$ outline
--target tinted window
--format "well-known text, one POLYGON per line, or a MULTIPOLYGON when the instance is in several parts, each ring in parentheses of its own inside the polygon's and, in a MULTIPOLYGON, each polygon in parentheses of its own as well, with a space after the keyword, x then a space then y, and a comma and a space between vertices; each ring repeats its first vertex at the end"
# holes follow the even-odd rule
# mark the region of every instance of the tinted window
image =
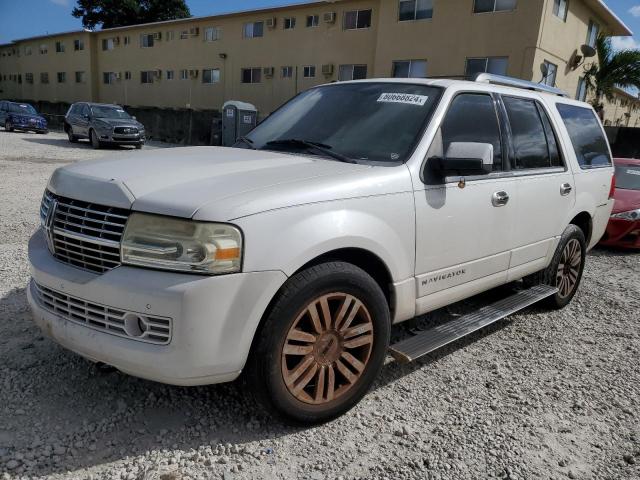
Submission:
POLYGON ((626 165, 616 165, 615 169, 616 183, 616 188, 634 190, 640 190, 640 166, 626 165))
POLYGON ((446 153, 451 143, 456 142, 464 142, 487 143, 492 144, 494 149, 494 170, 502 170, 502 151, 500 130, 493 99, 489 95, 479 94, 460 94, 453 100, 441 127, 443 147, 443 153, 446 153))
POLYGON ((611 165, 611 159, 607 141, 602 130, 600 123, 591 109, 564 104, 557 104, 557 108, 564 122, 573 145, 579 165, 584 169, 607 166, 611 165))
POLYGON ((512 138, 516 156, 515 169, 546 168, 552 166, 545 130, 535 101, 508 97, 503 98, 511 128, 512 138))
POLYGON ((544 126, 551 163, 551 167, 557 167, 564 166, 561 156, 559 147, 557 142, 557 138, 553 129, 551 123, 547 114, 543 108, 537 103, 538 110, 541 117, 544 126))

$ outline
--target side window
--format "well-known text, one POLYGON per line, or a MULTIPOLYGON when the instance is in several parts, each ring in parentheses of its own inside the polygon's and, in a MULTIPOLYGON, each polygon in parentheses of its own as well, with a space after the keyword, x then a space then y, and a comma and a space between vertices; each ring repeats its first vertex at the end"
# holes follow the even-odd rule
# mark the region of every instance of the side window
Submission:
POLYGON ((455 97, 451 104, 441 127, 443 154, 447 152, 449 145, 454 142, 464 142, 487 143, 492 144, 494 149, 494 160, 493 171, 502 170, 502 150, 501 137, 497 114, 495 108, 494 102, 491 96, 484 94, 471 94, 465 93, 455 97))
POLYGON ((85 104, 83 104, 80 113, 80 115, 85 116, 89 115, 90 113, 88 106, 85 104))
POLYGON ((572 142, 577 159, 579 164, 582 169, 610 166, 612 162, 611 159, 607 141, 604 135, 600 124, 592 109, 571 105, 558 103, 556 106, 562 118, 572 142))
POLYGON ((510 97, 502 97, 506 109, 511 130, 516 159, 515 169, 524 169, 547 168, 552 166, 550 154, 545 131, 539 111, 534 100, 510 97))
POLYGON ((536 104, 544 126, 551 163, 551 167, 563 167, 563 164, 556 136, 548 116, 546 112, 540 104, 536 104))

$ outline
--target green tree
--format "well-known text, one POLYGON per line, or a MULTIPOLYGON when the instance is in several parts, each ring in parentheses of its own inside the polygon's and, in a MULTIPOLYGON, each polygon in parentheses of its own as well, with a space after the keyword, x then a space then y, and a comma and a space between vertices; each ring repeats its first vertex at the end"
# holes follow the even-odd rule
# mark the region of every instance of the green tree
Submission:
POLYGON ((588 92, 595 94, 591 104, 600 114, 603 110, 603 98, 612 101, 616 87, 623 88, 635 88, 640 89, 640 50, 632 49, 615 51, 610 38, 602 35, 596 40, 597 61, 585 68, 585 80, 588 92))
POLYGON ((77 5, 72 12, 73 17, 81 18, 84 28, 94 29, 98 25, 103 29, 123 26, 191 17, 190 11, 184 0, 78 0, 77 5))

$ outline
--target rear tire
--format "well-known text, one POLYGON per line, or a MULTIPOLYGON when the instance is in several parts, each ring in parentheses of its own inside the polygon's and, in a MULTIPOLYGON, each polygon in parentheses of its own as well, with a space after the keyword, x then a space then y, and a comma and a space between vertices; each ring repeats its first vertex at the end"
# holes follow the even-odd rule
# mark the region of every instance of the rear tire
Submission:
POLYGON ((558 287, 560 291, 540 303, 550 309, 562 309, 570 303, 580 284, 584 269, 586 254, 586 243, 583 231, 575 225, 571 224, 565 229, 549 267, 542 271, 524 278, 524 284, 528 287, 538 284, 545 284, 558 287))
POLYGON ((12 121, 6 120, 5 123, 4 127, 7 132, 13 132, 14 130, 14 128, 11 122, 12 121))
POLYGON ((67 128, 67 133, 69 142, 72 143, 77 143, 78 139, 73 133, 73 131, 71 127, 69 125, 67 128))
POLYGON ((100 149, 102 145, 98 138, 98 137, 94 130, 90 130, 90 140, 91 144, 94 149, 100 149))
POLYGON ((340 262, 331 262, 311 267, 293 276, 283 287, 260 330, 256 333, 254 345, 243 378, 245 386, 257 401, 269 413, 291 424, 307 425, 325 422, 345 413, 359 402, 369 389, 383 366, 389 342, 390 330, 390 314, 385 296, 380 287, 365 271, 351 264, 340 262))

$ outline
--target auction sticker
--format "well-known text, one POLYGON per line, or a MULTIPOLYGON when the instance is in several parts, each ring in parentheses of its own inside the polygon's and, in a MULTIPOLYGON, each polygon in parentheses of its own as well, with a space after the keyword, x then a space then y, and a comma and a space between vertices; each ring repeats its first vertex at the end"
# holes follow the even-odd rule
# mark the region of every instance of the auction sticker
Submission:
POLYGON ((424 106, 427 101, 429 97, 422 95, 399 93, 384 93, 378 98, 377 102, 382 103, 399 103, 412 105, 419 106, 424 106))

